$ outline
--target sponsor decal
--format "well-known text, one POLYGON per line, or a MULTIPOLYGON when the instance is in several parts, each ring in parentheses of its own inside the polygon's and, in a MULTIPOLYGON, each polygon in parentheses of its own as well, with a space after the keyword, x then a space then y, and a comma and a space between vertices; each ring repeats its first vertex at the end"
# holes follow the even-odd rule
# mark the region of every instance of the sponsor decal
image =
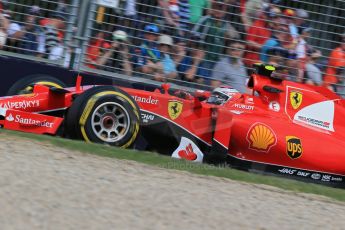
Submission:
POLYGON ((298 137, 292 136, 286 136, 286 143, 287 155, 292 159, 296 159, 302 156, 303 150, 301 141, 298 137))
POLYGON ((191 161, 198 162, 202 162, 204 155, 195 143, 189 139, 185 137, 182 137, 180 143, 180 144, 177 149, 173 152, 172 156, 173 158, 184 159, 191 161))
POLYGON ((53 127, 53 123, 52 122, 48 122, 45 120, 43 121, 37 120, 30 118, 24 118, 20 115, 16 115, 14 118, 12 114, 9 114, 6 118, 7 121, 12 122, 18 123, 22 125, 30 125, 40 127, 44 127, 51 128, 53 127))
POLYGON ((321 178, 321 174, 317 173, 313 173, 311 176, 312 179, 319 180, 321 178))
POLYGON ((154 120, 155 118, 155 116, 151 114, 143 113, 142 111, 141 116, 143 123, 148 123, 154 120))
POLYGON ((10 115, 6 117, 6 120, 10 122, 14 121, 14 118, 12 114, 10 114, 10 115))
POLYGON ((342 177, 332 177, 331 175, 325 174, 314 173, 303 171, 298 170, 296 169, 286 168, 282 168, 277 171, 282 174, 293 175, 306 178, 310 178, 309 177, 315 180, 320 180, 324 182, 329 182, 331 181, 340 182, 344 181, 342 177))
POLYGON ((254 110, 254 106, 250 105, 240 104, 235 104, 231 106, 234 107, 238 109, 250 110, 254 110))
POLYGON ((297 119, 299 121, 301 121, 308 124, 322 128, 329 129, 330 127, 330 122, 321 121, 316 119, 311 118, 303 116, 298 116, 297 119))
POLYGON ((329 175, 322 175, 321 181, 329 182, 331 180, 331 176, 329 175))
POLYGON ((303 108, 295 114, 294 113, 293 119, 295 122, 299 122, 305 124, 318 128, 329 131, 333 131, 334 133, 333 121, 334 123, 334 101, 325 101, 317 103, 316 103, 303 108))
POLYGON ((343 181, 343 178, 339 177, 332 177, 331 179, 332 181, 341 182, 343 181))
POLYGON ((151 96, 147 97, 142 97, 134 95, 135 96, 132 96, 135 101, 138 102, 147 104, 156 105, 158 104, 159 100, 156 99, 151 96))
POLYGON ((246 103, 250 104, 254 104, 254 99, 250 97, 248 99, 247 97, 246 103))
POLYGON ((260 152, 267 152, 271 149, 270 148, 277 144, 277 140, 276 135, 272 129, 268 126, 262 123, 256 123, 252 125, 247 134, 247 140, 249 143, 249 148, 260 152))
POLYGON ((1 102, 0 103, 0 108, 11 109, 21 109, 32 108, 39 107, 40 105, 40 101, 38 100, 22 100, 24 101, 11 102, 13 101, 1 102))
POLYGON ((311 174, 309 172, 299 171, 297 172, 297 176, 306 177, 307 177, 311 174))
POLYGON ((293 169, 285 168, 278 170, 280 173, 285 174, 294 175, 297 170, 293 169))
POLYGON ((193 161, 197 159, 197 154, 195 153, 191 144, 188 144, 186 148, 187 149, 180 150, 178 153, 179 157, 183 159, 187 159, 188 160, 193 161))
POLYGON ((292 106, 295 110, 299 108, 302 103, 303 97, 302 93, 297 91, 294 91, 290 92, 290 102, 292 106))
POLYGON ((177 119, 181 114, 183 109, 183 103, 179 101, 169 101, 168 104, 168 111, 169 117, 173 120, 177 119))
POLYGON ((280 111, 280 105, 277 101, 273 101, 269 103, 269 109, 273 111, 278 112, 280 111))

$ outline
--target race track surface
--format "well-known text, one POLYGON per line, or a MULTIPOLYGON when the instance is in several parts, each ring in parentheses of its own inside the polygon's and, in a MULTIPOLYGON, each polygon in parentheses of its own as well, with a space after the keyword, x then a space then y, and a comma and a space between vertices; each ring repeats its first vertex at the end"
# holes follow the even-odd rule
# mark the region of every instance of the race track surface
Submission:
POLYGON ((43 143, 35 142, 25 139, 0 134, 0 229, 160 229, 307 229, 345 229, 345 205, 319 196, 297 194, 266 186, 253 185, 214 177, 199 176, 178 171, 161 169, 133 162, 105 158, 74 152, 43 143))

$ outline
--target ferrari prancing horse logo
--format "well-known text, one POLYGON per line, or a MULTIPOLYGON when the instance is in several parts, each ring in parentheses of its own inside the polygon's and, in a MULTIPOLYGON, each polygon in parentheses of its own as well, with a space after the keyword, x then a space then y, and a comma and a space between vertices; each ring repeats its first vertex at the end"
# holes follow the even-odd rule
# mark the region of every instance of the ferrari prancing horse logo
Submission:
POLYGON ((298 109, 300 106, 302 102, 303 97, 302 93, 296 91, 292 91, 291 93, 290 91, 290 101, 293 108, 294 109, 298 109))
POLYGON ((174 120, 178 118, 182 112, 183 108, 183 103, 179 101, 169 101, 168 106, 168 113, 171 119, 174 120))

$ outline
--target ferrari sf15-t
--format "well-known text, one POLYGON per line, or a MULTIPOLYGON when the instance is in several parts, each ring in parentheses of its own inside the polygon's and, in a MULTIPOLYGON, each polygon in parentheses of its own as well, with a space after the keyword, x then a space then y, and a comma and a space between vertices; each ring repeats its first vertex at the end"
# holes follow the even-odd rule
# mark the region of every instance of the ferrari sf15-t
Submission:
POLYGON ((63 88, 51 79, 31 79, 34 85, 15 84, 22 93, 29 89, 26 94, 10 96, 0 98, 0 126, 5 129, 41 134, 59 135, 75 139, 83 139, 89 142, 103 143, 124 148, 134 148, 153 151, 196 162, 227 162, 233 167, 282 175, 333 186, 345 187, 345 163, 344 120, 345 114, 344 99, 325 88, 291 82, 275 78, 272 74, 273 70, 272 66, 260 65, 255 73, 249 79, 248 88, 252 93, 244 95, 229 87, 219 87, 212 92, 197 90, 190 92, 171 90, 169 83, 150 91, 116 86, 82 86, 80 76, 75 87, 63 88))

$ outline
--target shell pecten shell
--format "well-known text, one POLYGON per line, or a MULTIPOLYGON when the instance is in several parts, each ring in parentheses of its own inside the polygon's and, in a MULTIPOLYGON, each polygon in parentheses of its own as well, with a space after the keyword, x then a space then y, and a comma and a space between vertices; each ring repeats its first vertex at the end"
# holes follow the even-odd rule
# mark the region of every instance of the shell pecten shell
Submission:
POLYGON ((264 124, 260 123, 255 123, 250 129, 247 136, 247 141, 248 139, 250 146, 248 146, 252 149, 259 151, 267 152, 272 146, 276 144, 277 140, 276 136, 273 130, 268 126, 264 124))

